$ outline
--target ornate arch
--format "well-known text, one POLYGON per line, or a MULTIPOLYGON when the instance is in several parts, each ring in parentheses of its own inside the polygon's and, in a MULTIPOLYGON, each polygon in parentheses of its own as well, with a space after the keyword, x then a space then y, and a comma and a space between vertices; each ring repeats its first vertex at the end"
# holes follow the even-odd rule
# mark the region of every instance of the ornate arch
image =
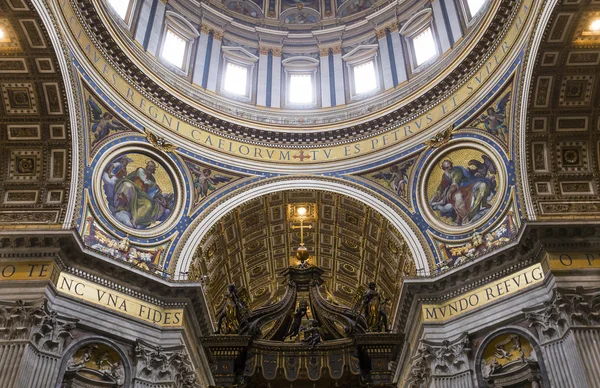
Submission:
POLYGON ((111 340, 100 336, 93 336, 82 339, 82 340, 71 343, 63 355, 61 361, 56 386, 60 387, 63 382, 64 376, 69 362, 76 352, 85 346, 97 343, 105 345, 117 352, 123 364, 124 372, 124 379, 123 388, 129 388, 133 387, 132 381, 133 379, 133 366, 129 358, 126 353, 118 344, 111 340))
POLYGON ((484 380, 482 373, 482 361, 484 353, 488 345, 496 338, 504 334, 517 334, 529 341, 535 352, 538 364, 542 373, 542 380, 545 388, 551 386, 548 378, 548 374, 541 348, 534 334, 525 328, 518 326, 506 326, 491 332, 482 340, 475 353, 474 364, 477 381, 477 385, 481 387, 485 387, 484 380))
POLYGON ((252 186, 239 189, 210 209, 206 209, 205 216, 192 225, 188 236, 182 240, 182 245, 176 253, 179 258, 175 270, 176 274, 187 273, 196 249, 204 236, 213 226, 219 220, 226 214, 242 204, 263 195, 283 191, 310 188, 314 190, 329 191, 345 195, 363 203, 377 211, 384 217, 403 235, 410 250, 416 266, 423 269, 422 275, 430 275, 430 267, 429 260, 431 253, 426 250, 423 236, 417 233, 417 227, 410 222, 407 216, 400 212, 400 209, 386 200, 376 196, 372 193, 357 185, 344 181, 314 177, 295 177, 262 181, 252 186))

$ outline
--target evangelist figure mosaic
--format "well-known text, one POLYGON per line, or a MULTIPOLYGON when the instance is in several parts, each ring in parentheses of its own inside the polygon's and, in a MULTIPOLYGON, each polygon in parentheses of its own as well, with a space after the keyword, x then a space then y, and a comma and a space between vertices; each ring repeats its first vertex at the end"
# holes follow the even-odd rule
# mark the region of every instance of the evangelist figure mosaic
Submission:
POLYGON ((159 225, 169 217, 177 200, 172 179, 163 165, 152 157, 141 153, 132 152, 119 155, 108 164, 102 173, 102 187, 105 201, 112 216, 125 226, 136 229, 148 229, 159 225))
POLYGON ((493 204, 497 199, 497 183, 496 176, 498 172, 495 163, 487 154, 475 149, 466 148, 451 151, 442 158, 438 167, 433 169, 427 179, 427 196, 431 210, 437 219, 450 226, 463 226, 475 223, 487 214, 493 204))

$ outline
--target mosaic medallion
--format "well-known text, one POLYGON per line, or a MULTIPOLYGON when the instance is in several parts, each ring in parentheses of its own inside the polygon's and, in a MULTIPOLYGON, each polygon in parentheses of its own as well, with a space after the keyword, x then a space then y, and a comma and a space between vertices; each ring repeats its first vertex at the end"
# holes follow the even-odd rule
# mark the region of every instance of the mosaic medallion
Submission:
POLYGON ((498 155, 486 146, 474 143, 465 145, 457 143, 442 150, 438 155, 433 157, 433 162, 427 167, 421 189, 421 202, 427 219, 440 230, 450 233, 461 233, 481 225, 487 221, 497 209, 504 194, 506 176, 504 164, 498 155))
POLYGON ((139 149, 130 148, 114 153, 103 162, 95 174, 95 188, 96 198, 104 213, 117 227, 135 235, 144 235, 158 233, 165 229, 178 211, 181 201, 181 192, 175 179, 175 174, 171 165, 155 153, 139 149))

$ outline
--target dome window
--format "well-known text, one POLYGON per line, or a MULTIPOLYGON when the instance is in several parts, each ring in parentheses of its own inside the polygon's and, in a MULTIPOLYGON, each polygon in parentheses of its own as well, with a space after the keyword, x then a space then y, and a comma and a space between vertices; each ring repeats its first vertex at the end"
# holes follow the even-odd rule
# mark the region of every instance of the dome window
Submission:
POLYGON ((125 21, 129 10, 129 6, 131 1, 125 0, 108 0, 108 3, 110 6, 117 14, 121 19, 125 21))
POLYGON ((243 47, 231 46, 222 46, 223 63, 222 68, 220 92, 234 99, 246 102, 250 102, 253 94, 252 86, 254 78, 256 64, 258 60, 258 57, 243 47))
POLYGON ((313 81, 311 75, 312 74, 292 74, 290 77, 290 92, 289 101, 294 104, 308 104, 313 103, 313 90, 312 85, 313 81))
POLYGON ((355 90, 356 94, 361 94, 366 93, 372 91, 377 88, 377 80, 375 71, 374 60, 369 61, 354 67, 354 74, 355 90))
POLYGON ((186 74, 188 70, 193 43, 199 34, 192 24, 180 15, 167 10, 165 21, 165 26, 162 38, 160 53, 160 59, 173 70, 182 75, 186 74))
POLYGON ((286 79, 286 102, 289 107, 296 108, 311 108, 317 106, 317 87, 316 83, 317 75, 317 69, 319 61, 311 57, 292 57, 281 62, 285 69, 286 79))
POLYGON ((342 57, 346 64, 348 77, 349 90, 351 95, 351 99, 359 99, 371 96, 376 92, 380 90, 380 85, 377 66, 377 61, 378 45, 372 44, 370 45, 360 45, 353 49, 342 57))
POLYGON ((412 72, 415 73, 419 72, 427 66, 431 64, 440 53, 438 45, 440 43, 436 40, 433 22, 433 15, 431 9, 424 9, 409 19, 401 29, 400 33, 406 41, 411 61, 412 72))
POLYGON ((247 67, 238 65, 230 62, 227 65, 225 72, 224 90, 230 93, 243 96, 247 94, 247 87, 248 71, 247 67))
POLYGON ((468 13, 471 18, 472 18, 482 9, 485 4, 487 0, 466 0, 466 5, 468 9, 468 13))
POLYGON ((134 0, 107 0, 109 7, 124 23, 128 25, 131 20, 133 12, 134 0))
POLYGON ((437 55, 437 51, 435 39, 434 39, 431 27, 428 27, 413 38, 413 43, 414 51, 415 55, 416 65, 419 66, 423 64, 437 55))
POLYGON ((187 42, 182 36, 176 33, 176 32, 169 28, 166 32, 165 39, 162 50, 161 55, 163 59, 176 66, 183 69, 185 57, 187 42))

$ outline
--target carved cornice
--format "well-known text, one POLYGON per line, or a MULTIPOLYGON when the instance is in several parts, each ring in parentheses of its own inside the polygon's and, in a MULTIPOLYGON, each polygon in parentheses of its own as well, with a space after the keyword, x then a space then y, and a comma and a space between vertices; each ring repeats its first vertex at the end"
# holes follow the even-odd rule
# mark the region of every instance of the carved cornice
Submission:
POLYGON ((573 290, 559 288, 554 291, 552 298, 540 306, 530 309, 524 310, 529 326, 535 329, 541 341, 549 341, 561 338, 570 328, 575 326, 582 327, 600 327, 600 289, 586 290, 582 287, 578 287, 573 290))

